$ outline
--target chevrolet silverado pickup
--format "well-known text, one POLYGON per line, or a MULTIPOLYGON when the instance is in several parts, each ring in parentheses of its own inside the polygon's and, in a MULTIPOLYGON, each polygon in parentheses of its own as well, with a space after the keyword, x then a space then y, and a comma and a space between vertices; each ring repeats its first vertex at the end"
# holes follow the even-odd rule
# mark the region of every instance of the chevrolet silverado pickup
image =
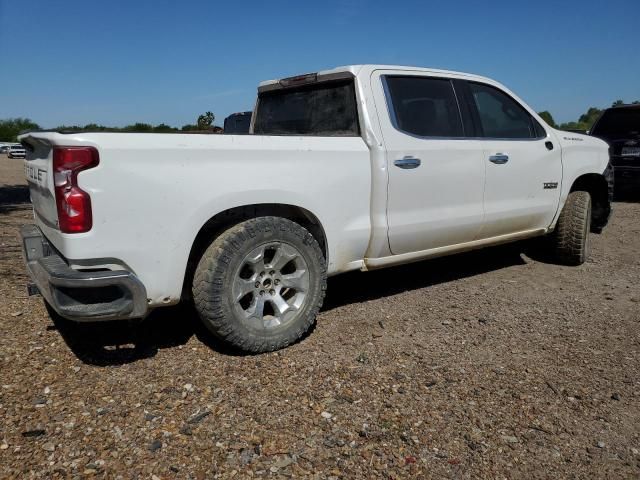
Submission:
POLYGON ((237 349, 253 352, 272 351, 297 341, 310 329, 322 304, 328 276, 354 270, 371 270, 543 235, 560 263, 579 265, 589 256, 590 232, 600 233, 611 212, 612 178, 607 144, 600 139, 553 129, 511 91, 495 81, 477 75, 422 68, 361 64, 260 83, 249 135, 27 132, 19 137, 26 150, 25 168, 36 221, 22 228, 24 254, 34 290, 42 294, 52 314, 79 321, 143 318, 156 308, 190 300, 209 331, 237 349))

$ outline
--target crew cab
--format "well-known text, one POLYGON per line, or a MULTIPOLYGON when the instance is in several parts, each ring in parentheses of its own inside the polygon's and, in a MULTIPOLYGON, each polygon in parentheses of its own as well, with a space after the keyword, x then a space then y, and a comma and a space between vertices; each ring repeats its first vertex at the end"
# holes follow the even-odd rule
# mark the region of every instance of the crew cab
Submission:
POLYGON ((371 270, 543 235, 561 263, 580 265, 589 256, 590 232, 599 233, 607 223, 611 209, 612 180, 607 143, 593 137, 554 130, 510 90, 493 80, 471 74, 412 67, 359 65, 260 83, 249 135, 217 135, 28 132, 19 137, 28 150, 25 165, 36 222, 22 229, 25 257, 31 277, 54 314, 78 321, 140 318, 157 308, 191 300, 203 322, 217 337, 239 349, 258 353, 281 348, 301 338, 311 327, 322 304, 328 276, 355 270, 371 270))

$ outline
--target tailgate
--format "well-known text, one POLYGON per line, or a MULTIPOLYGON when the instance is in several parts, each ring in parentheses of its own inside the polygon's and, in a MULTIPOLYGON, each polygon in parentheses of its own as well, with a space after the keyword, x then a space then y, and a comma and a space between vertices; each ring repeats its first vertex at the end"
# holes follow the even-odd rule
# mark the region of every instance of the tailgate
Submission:
POLYGON ((52 144, 45 140, 28 135, 20 139, 26 147, 26 154, 24 164, 26 178, 28 182, 30 194, 36 218, 49 227, 57 229, 57 212, 54 189, 54 182, 52 170, 52 159, 53 151, 52 144))

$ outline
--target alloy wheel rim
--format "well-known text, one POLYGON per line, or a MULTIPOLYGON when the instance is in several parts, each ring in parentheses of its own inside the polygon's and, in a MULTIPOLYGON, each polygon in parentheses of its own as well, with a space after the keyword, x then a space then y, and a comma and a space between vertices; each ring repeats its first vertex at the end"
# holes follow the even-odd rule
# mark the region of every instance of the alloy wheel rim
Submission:
POLYGON ((234 308, 241 318, 255 328, 260 330, 273 329, 291 322, 305 304, 308 294, 310 279, 308 265, 301 252, 291 244, 280 242, 271 242, 256 247, 244 257, 234 274, 231 292, 234 308))

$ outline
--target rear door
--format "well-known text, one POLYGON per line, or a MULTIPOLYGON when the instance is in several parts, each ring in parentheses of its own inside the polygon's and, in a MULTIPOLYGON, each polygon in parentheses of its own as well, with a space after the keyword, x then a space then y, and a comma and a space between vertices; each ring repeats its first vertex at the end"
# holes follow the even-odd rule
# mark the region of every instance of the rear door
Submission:
POLYGON ((481 230, 483 219, 483 196, 485 173, 481 141, 466 138, 464 120, 451 79, 429 76, 422 72, 409 72, 402 74, 380 70, 373 73, 372 82, 376 106, 382 129, 387 157, 388 179, 387 220, 390 249, 394 255, 453 245, 474 240, 481 230))
POLYGON ((522 105, 506 92, 494 86, 478 82, 466 82, 466 97, 469 101, 483 144, 483 159, 486 169, 486 179, 484 197, 484 225, 480 238, 487 238, 532 230, 546 229, 551 223, 557 211, 562 177, 561 148, 543 127, 522 105))

